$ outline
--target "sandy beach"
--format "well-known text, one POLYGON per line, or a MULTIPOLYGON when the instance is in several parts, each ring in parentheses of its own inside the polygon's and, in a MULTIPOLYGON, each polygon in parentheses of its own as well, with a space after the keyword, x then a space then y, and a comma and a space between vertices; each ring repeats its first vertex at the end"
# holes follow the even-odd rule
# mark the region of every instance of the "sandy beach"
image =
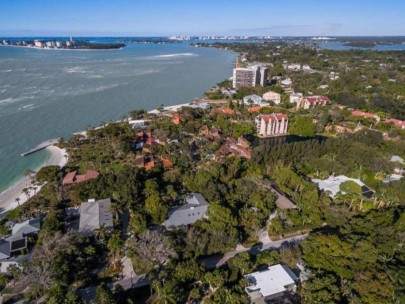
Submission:
MULTIPOLYGON (((30 197, 34 195, 40 190, 42 186, 32 186, 30 177, 23 177, 20 181, 0 194, 0 219, 7 212, 11 210, 19 205, 24 204, 30 197), (23 189, 27 188, 31 187, 27 194, 23 193, 23 189), (20 200, 17 203, 17 198, 20 200)), ((50 156, 48 160, 41 166, 37 170, 43 167, 53 165, 57 165, 61 167, 65 166, 67 162, 67 154, 65 149, 62 149, 55 146, 50 146, 45 149, 50 152, 50 156)))

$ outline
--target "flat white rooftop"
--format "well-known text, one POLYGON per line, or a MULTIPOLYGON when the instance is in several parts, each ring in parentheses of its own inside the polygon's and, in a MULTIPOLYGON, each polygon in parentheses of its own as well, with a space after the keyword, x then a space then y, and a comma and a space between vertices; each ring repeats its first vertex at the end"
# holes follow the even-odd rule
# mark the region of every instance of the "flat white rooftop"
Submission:
POLYGON ((262 296, 264 298, 281 293, 287 290, 286 286, 290 286, 298 280, 294 273, 286 266, 280 264, 276 264, 278 265, 270 266, 267 270, 255 272, 244 276, 252 285, 247 287, 246 289, 248 293, 255 292, 255 291, 259 292, 262 296))
POLYGON ((316 179, 312 179, 312 182, 317 184, 319 189, 330 192, 332 198, 336 196, 336 194, 340 192, 340 184, 341 184, 347 181, 352 181, 359 185, 362 189, 363 195, 369 197, 367 196, 371 193, 372 195, 372 191, 362 182, 358 179, 350 178, 346 176, 342 175, 338 176, 330 176, 326 179, 324 180, 316 179))

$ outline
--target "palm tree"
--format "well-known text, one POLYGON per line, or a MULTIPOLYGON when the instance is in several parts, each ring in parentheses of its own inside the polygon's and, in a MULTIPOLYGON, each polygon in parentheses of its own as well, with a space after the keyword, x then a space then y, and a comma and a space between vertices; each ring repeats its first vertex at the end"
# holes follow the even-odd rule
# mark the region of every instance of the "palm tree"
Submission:
POLYGON ((21 199, 18 197, 14 200, 16 201, 19 206, 20 204, 21 199))
POLYGON ((114 215, 117 222, 119 220, 119 216, 123 214, 123 209, 121 205, 122 204, 116 203, 111 203, 109 211, 114 215))
POLYGON ((106 238, 108 233, 107 228, 106 229, 105 224, 102 224, 100 227, 94 230, 95 235, 96 239, 100 240, 104 240, 104 242, 106 238))

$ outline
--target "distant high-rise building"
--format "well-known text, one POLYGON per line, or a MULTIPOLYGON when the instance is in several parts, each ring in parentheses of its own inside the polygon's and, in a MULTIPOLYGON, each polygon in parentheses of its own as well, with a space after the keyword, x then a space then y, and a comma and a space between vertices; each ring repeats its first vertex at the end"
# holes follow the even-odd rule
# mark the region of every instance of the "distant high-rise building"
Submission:
POLYGON ((267 83, 268 73, 267 67, 257 65, 247 68, 235 68, 233 71, 233 87, 237 89, 244 87, 253 87, 260 84, 265 87, 267 83))
POLYGON ((42 41, 38 40, 35 40, 34 43, 35 47, 43 47, 43 45, 42 41))
POLYGON ((253 87, 256 85, 257 73, 258 71, 254 69, 250 68, 235 68, 233 71, 233 87, 237 89, 238 89, 242 87, 253 87))
POLYGON ((261 66, 260 69, 260 85, 262 86, 266 86, 267 84, 268 75, 268 71, 267 67, 265 67, 261 66))

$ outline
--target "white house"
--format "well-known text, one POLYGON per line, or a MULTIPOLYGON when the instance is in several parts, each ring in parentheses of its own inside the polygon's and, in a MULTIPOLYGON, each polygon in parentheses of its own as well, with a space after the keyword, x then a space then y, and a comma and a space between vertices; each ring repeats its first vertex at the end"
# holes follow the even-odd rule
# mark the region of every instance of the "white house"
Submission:
POLYGON ((263 303, 266 301, 273 300, 291 292, 295 292, 296 290, 298 278, 291 270, 288 266, 277 264, 278 265, 269 266, 267 270, 259 271, 245 275, 245 277, 251 285, 245 288, 246 291, 249 296, 252 303, 263 303))
POLYGON ((280 82, 282 86, 288 87, 292 85, 292 80, 289 78, 287 78, 285 79, 280 82))
POLYGON ((369 188, 362 182, 358 179, 350 178, 346 176, 342 175, 339 176, 329 176, 329 178, 322 180, 316 179, 312 179, 312 182, 316 184, 320 190, 326 191, 330 193, 329 195, 332 199, 333 198, 340 192, 341 192, 340 185, 345 182, 350 181, 354 182, 360 186, 361 187, 362 195, 369 198, 373 195, 373 191, 369 188))
POLYGON ((257 95, 253 94, 254 95, 249 95, 244 97, 243 99, 243 103, 246 105, 257 105, 261 106, 268 105, 267 103, 263 102, 263 98, 257 95))
POLYGON ((288 70, 297 71, 301 69, 301 64, 291 64, 286 66, 288 70))
POLYGON ((263 95, 263 99, 266 101, 270 101, 276 104, 280 104, 281 100, 281 95, 275 92, 270 91, 264 94, 263 95))
POLYGON ((303 97, 303 94, 301 93, 295 93, 291 94, 289 98, 290 98, 290 103, 296 103, 300 101, 303 97))

